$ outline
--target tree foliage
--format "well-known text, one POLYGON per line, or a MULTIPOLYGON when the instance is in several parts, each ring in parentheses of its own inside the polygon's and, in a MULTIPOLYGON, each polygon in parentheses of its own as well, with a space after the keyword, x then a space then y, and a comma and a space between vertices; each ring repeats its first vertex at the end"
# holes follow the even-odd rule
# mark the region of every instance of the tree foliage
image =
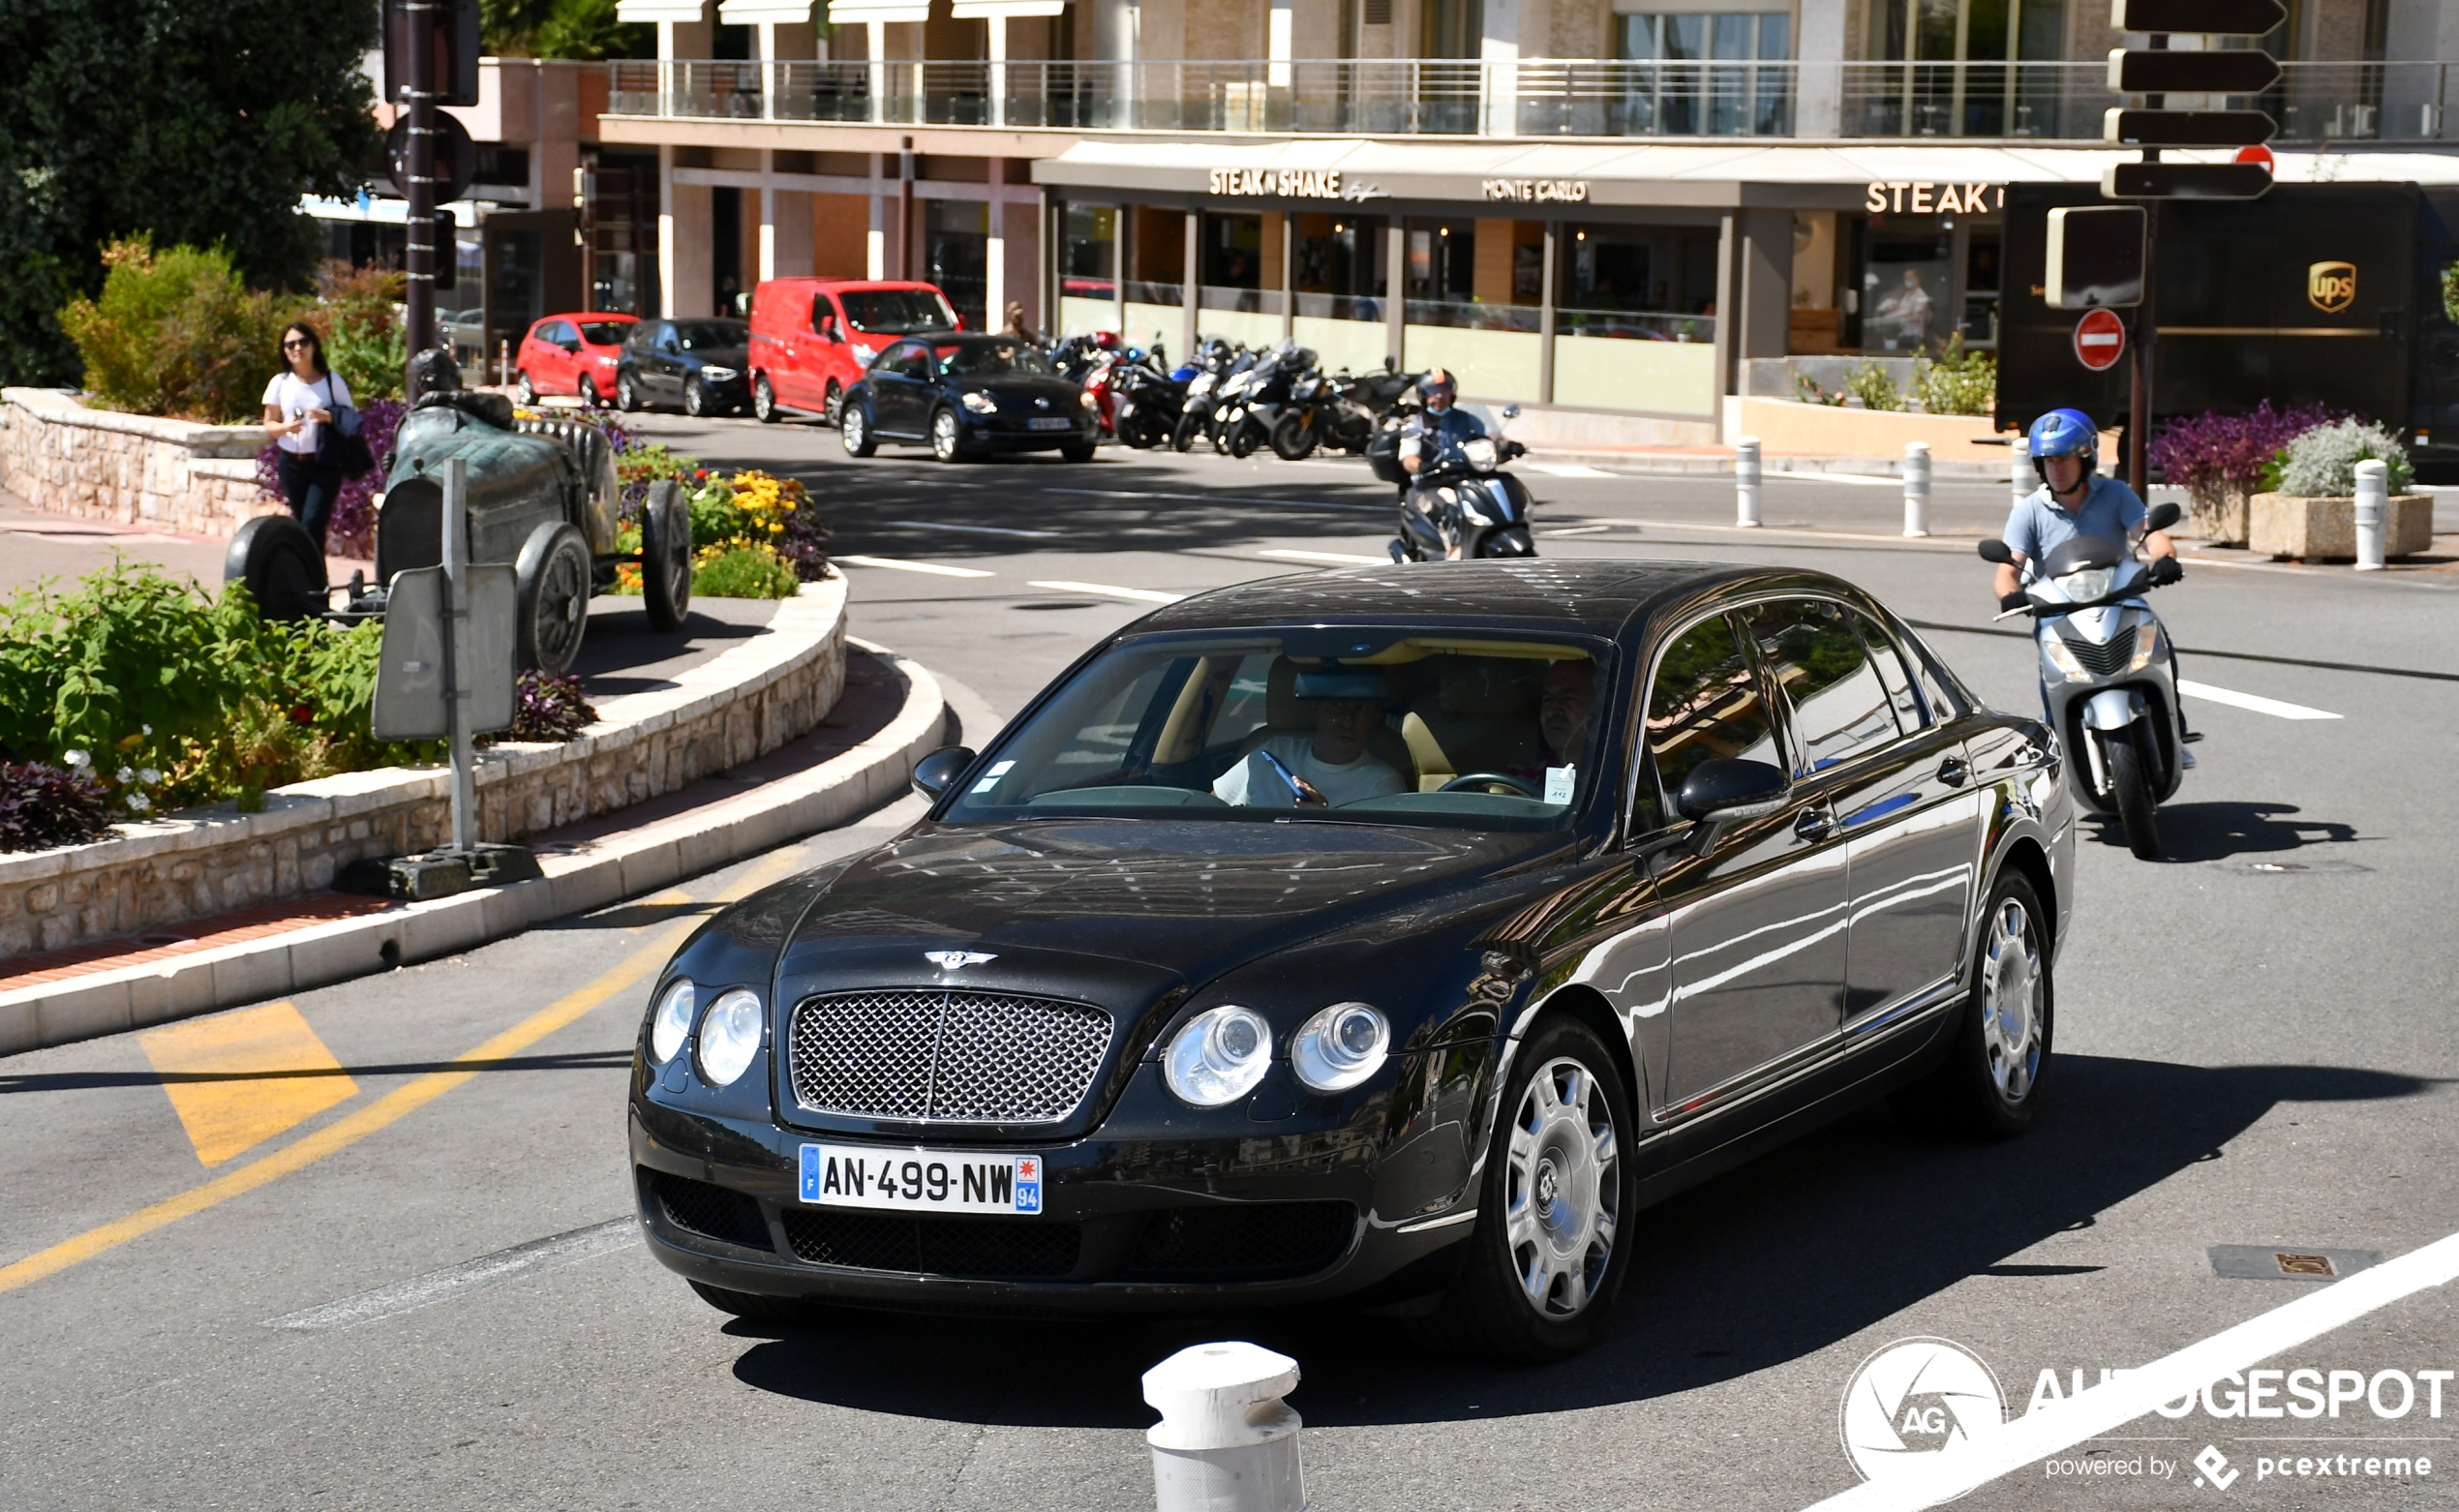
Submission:
POLYGON ((316 226, 298 210, 302 194, 353 195, 381 148, 360 58, 377 41, 376 0, 335 0, 304 6, 280 0, 9 0, 0 6, 0 56, 9 59, 8 83, 0 89, 0 383, 75 382, 79 361, 56 317, 72 300, 100 292, 106 243, 146 233, 159 245, 221 246, 249 285, 306 288, 320 251, 316 226))
POLYGON ((57 317, 81 356, 86 386, 104 408, 228 424, 256 416, 264 379, 277 366, 279 330, 287 318, 288 303, 245 287, 223 250, 174 247, 158 252, 142 234, 106 248, 103 257, 106 272, 99 300, 74 299, 57 317))
POLYGON ((639 24, 622 22, 618 15, 619 0, 481 0, 482 44, 491 55, 584 60, 654 55, 654 29, 639 24))

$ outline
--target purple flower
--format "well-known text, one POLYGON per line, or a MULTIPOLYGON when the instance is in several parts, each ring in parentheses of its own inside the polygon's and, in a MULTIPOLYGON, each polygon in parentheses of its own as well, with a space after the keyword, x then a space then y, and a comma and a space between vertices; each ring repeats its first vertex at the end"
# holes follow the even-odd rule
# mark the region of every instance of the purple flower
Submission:
POLYGON ((2293 438, 2310 429, 2344 418, 2343 412, 2320 404, 2275 411, 2265 399, 2251 412, 2231 414, 2213 411, 2173 421, 2162 427, 2147 444, 2148 461, 2166 481, 2198 494, 2212 494, 2228 489, 2250 493, 2260 483, 2265 464, 2293 438))

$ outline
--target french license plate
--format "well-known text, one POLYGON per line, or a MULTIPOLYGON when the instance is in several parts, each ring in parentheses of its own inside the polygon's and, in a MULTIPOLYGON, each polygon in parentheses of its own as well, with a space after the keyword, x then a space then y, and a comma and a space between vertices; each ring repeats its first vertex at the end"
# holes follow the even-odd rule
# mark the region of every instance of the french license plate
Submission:
POLYGON ((1064 431, 1072 428, 1073 421, 1066 417, 1029 417, 1028 428, 1035 431, 1064 431))
POLYGON ((805 1143, 800 1146, 799 1197, 805 1204, 907 1211, 1018 1214, 1040 1214, 1043 1206, 1042 1158, 1032 1155, 983 1155, 805 1143))

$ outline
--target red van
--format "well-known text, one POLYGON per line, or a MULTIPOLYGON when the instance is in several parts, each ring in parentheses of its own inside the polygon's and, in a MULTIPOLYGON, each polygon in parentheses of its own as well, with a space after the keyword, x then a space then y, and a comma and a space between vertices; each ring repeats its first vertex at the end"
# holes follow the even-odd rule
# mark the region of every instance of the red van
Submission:
POLYGON ((749 362, 753 410, 762 421, 775 421, 788 409, 822 414, 832 426, 839 421, 844 393, 858 381, 881 349, 905 333, 961 329, 961 322, 939 288, 929 283, 793 277, 760 282, 751 304, 749 362))
POLYGON ((520 343, 516 355, 515 399, 522 406, 533 406, 540 395, 575 395, 592 408, 608 401, 614 393, 619 353, 637 318, 627 314, 602 312, 552 315, 535 321, 520 343))

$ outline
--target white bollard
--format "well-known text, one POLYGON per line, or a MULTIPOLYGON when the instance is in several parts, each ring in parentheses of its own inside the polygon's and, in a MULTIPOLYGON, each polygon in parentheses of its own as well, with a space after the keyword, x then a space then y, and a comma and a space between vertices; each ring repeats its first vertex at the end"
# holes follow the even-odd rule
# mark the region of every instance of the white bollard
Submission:
POLYGON ((1299 1458, 1300 1416, 1281 1400, 1300 1380, 1297 1361, 1247 1342, 1225 1342, 1185 1348, 1144 1373, 1143 1397, 1163 1417, 1147 1434, 1155 1476, 1158 1512, 1304 1512, 1306 1502, 1299 1458))
POLYGON ((2356 463, 2354 505, 2355 571, 2383 570, 2385 562, 2385 539, 2387 505, 2387 467, 2383 461, 2369 460, 2356 463))
POLYGON ((2017 435, 2012 443, 2011 500, 2019 503, 2032 494, 2040 486, 2031 465, 2027 437, 2017 435))
POLYGON ((1928 443, 1921 441, 1906 442, 1903 465, 1904 534, 1908 537, 1925 537, 1929 534, 1928 522, 1930 461, 1928 443))
POLYGON ((1737 527, 1755 528, 1761 526, 1760 492, 1762 478, 1761 442, 1757 437, 1744 437, 1739 439, 1735 461, 1737 496, 1737 527))

